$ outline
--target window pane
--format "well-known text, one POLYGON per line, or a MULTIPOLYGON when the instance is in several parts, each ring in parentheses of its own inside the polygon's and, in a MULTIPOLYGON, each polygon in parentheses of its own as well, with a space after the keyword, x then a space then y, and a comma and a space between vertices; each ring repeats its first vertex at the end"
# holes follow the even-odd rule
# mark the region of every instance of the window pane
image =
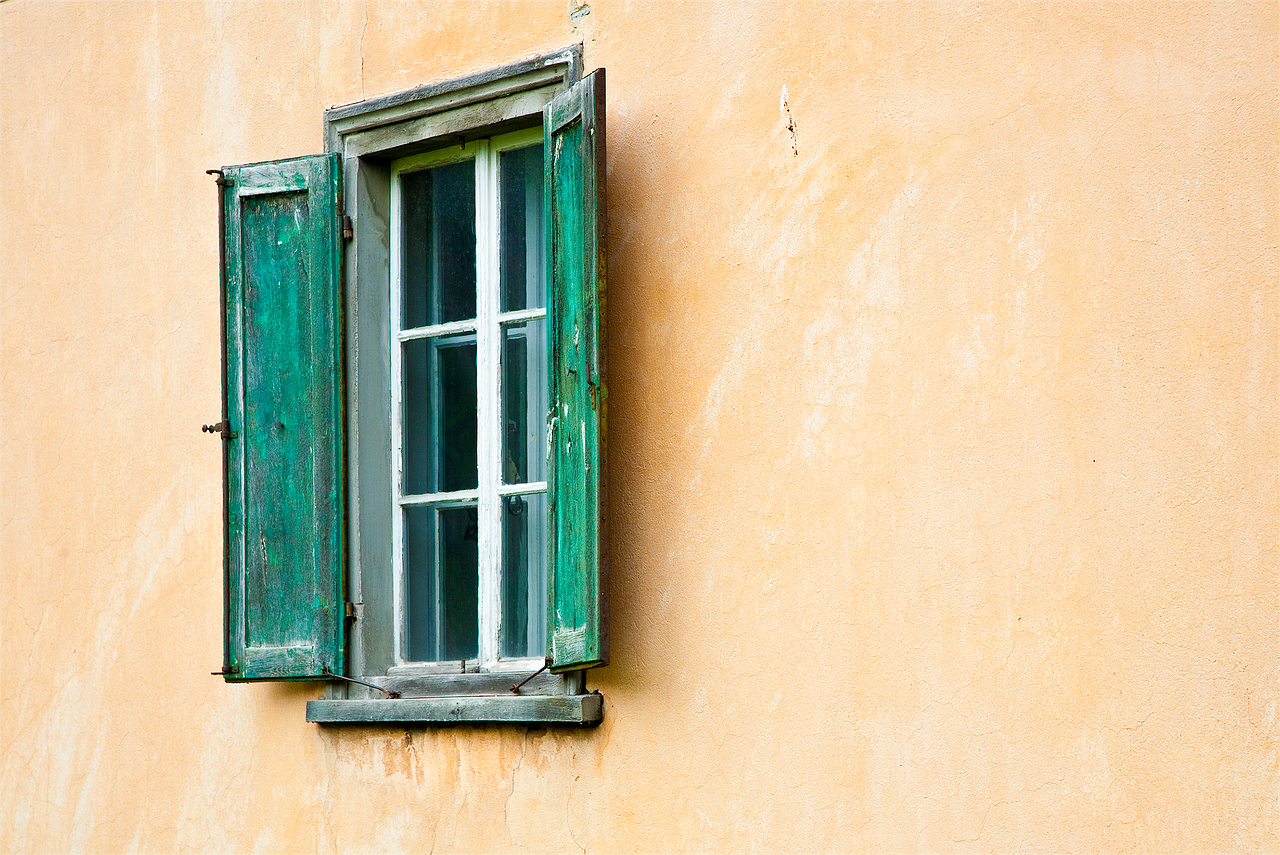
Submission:
POLYGON ((478 658, 478 514, 475 506, 465 507, 411 507, 404 510, 405 538, 406 659, 410 661, 447 661, 478 658))
POLYGON ((476 348, 474 337, 467 335, 413 340, 404 343, 403 440, 403 493, 407 495, 474 489, 478 484, 477 453, 477 385, 476 348))
POLYGON ((503 557, 501 656, 509 658, 544 656, 546 651, 546 494, 503 497, 503 557))
POLYGON ((543 213, 543 182, 542 145, 500 152, 500 230, 501 311, 546 307, 543 213))
POLYGON ((546 358, 546 320, 540 320, 504 325, 502 331, 502 349, 503 481, 508 484, 542 481, 546 479, 546 414, 548 408, 546 358))
POLYGON ((402 223, 401 285, 403 293, 402 329, 410 329, 439 323, 473 318, 476 314, 476 231, 475 162, 469 160, 401 175, 402 223))

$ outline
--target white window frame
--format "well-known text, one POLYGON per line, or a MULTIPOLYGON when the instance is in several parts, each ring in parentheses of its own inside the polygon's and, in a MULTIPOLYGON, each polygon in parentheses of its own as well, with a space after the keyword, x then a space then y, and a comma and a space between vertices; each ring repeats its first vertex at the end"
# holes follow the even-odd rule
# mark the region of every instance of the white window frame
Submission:
MULTIPOLYGON (((407 608, 406 601, 404 507, 476 502, 478 514, 478 670, 485 672, 516 672, 539 668, 542 657, 500 658, 502 564, 502 498, 547 492, 546 480, 512 485, 502 484, 501 377, 502 325, 547 318, 546 307, 504 312, 500 311, 500 213, 499 156, 503 152, 542 144, 542 128, 531 128, 391 161, 390 327, 391 331, 391 447, 393 594, 395 664, 388 672, 394 675, 445 673, 461 670, 459 663, 410 661, 406 655, 407 608), (401 175, 468 160, 475 161, 476 223, 476 318, 407 329, 402 329, 403 281, 403 240, 401 175), (404 419, 403 410, 403 344, 411 340, 463 334, 474 335, 477 358, 477 446, 478 484, 477 489, 409 496, 403 492, 404 419)), ((546 384, 545 369, 538 380, 546 384)))

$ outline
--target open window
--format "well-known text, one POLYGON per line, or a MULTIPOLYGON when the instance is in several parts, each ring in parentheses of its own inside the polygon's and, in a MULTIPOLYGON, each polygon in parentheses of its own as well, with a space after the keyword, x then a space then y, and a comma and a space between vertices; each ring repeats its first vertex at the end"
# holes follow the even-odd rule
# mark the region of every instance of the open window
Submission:
POLYGON ((326 699, 307 704, 309 721, 599 721, 602 699, 585 688, 584 670, 608 663, 605 516, 604 252, 604 71, 580 78, 580 48, 468 77, 327 111, 325 155, 221 169, 227 371, 223 424, 227 491, 227 652, 223 672, 227 680, 331 679, 326 699))

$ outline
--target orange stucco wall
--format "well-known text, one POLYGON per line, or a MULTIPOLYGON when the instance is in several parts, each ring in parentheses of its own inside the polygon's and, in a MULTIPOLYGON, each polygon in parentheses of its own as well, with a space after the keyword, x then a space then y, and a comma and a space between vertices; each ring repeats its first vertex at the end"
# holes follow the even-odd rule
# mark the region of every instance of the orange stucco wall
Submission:
POLYGON ((655 3, 475 2, 75 3, 5 0, 0 13, 0 847, 4 852, 713 851, 1280 851, 1280 555, 1280 421, 1278 4, 655 3), (220 447, 198 428, 219 413, 217 223, 210 167, 321 151, 322 109, 513 61, 583 41, 587 68, 608 68, 613 664, 590 677, 609 704, 600 728, 321 729, 303 718, 320 685, 226 685, 208 674, 221 663, 220 447))

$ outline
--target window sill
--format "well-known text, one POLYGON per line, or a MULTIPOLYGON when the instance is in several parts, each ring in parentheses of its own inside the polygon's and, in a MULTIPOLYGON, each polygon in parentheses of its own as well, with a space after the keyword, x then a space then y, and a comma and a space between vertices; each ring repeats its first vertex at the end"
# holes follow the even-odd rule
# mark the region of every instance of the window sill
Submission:
POLYGON ((538 696, 460 696, 420 698, 348 700, 316 700, 307 702, 307 721, 325 724, 366 723, 505 723, 598 725, 603 715, 603 697, 597 692, 582 695, 538 696))

